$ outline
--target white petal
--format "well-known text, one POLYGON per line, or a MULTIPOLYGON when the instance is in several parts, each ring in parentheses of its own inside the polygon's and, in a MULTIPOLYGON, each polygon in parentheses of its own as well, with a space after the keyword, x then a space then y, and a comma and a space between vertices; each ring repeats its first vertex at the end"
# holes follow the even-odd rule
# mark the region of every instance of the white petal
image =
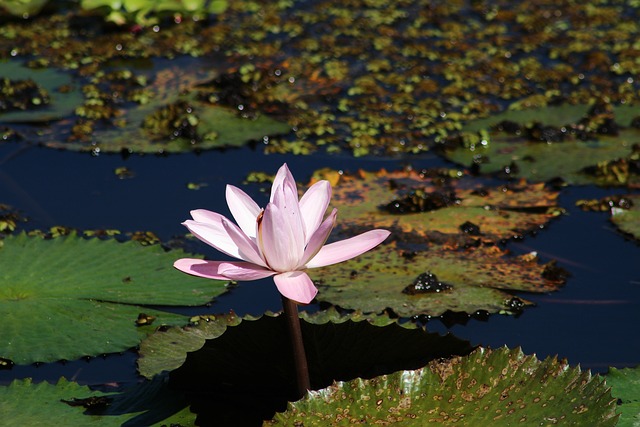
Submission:
POLYGON ((295 271, 274 275, 274 281, 279 292, 285 297, 302 304, 309 304, 314 298, 318 292, 312 281, 305 272, 295 271))
POLYGON ((242 190, 237 187, 231 185, 227 185, 226 190, 226 199, 230 210, 236 222, 245 234, 249 237, 255 239, 257 235, 257 218, 261 211, 261 209, 253 199, 242 190))
POLYGON ((306 264, 307 268, 321 267, 338 263, 355 257, 371 249, 379 244, 389 236, 390 232, 386 230, 379 229, 372 230, 351 238, 329 244, 322 247, 315 257, 314 257, 306 264))
POLYGON ((330 182, 323 180, 315 183, 308 189, 299 201, 301 216, 303 220, 305 228, 306 244, 322 222, 329 204, 332 192, 330 182))

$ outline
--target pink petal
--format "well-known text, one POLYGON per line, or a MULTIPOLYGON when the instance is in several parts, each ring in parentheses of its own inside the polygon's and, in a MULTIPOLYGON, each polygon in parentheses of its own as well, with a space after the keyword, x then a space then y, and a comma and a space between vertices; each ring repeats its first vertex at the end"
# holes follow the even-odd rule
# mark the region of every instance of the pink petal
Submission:
POLYGON ((194 221, 209 224, 220 224, 221 222, 220 218, 226 218, 222 215, 218 213, 203 209, 196 209, 196 210, 189 211, 194 221))
POLYGON ((304 223, 307 243, 313 234, 322 222, 330 201, 332 191, 330 183, 326 179, 315 183, 308 189, 299 201, 300 210, 304 223))
POLYGON ((260 279, 274 275, 276 272, 256 265, 251 263, 243 262, 224 262, 219 265, 218 271, 226 277, 233 280, 240 281, 248 281, 260 279))
POLYGON ((183 258, 174 262, 174 267, 183 272, 196 276, 212 279, 225 280, 229 280, 228 278, 218 273, 218 267, 221 262, 215 261, 210 261, 199 259, 193 259, 183 258))
POLYGON ((266 264, 256 243, 246 235, 244 233, 237 225, 227 220, 223 220, 222 224, 229 237, 238 248, 238 258, 266 268, 266 264))
POLYGON ((310 259, 314 258, 321 249, 325 243, 336 223, 337 209, 334 208, 333 210, 324 222, 316 230, 311 237, 305 249, 303 257, 298 268, 306 267, 304 266, 310 259))
POLYGON ((303 256, 304 252, 304 237, 298 211, 298 218, 288 217, 291 213, 289 209, 279 208, 275 203, 269 203, 265 209, 261 225, 261 229, 259 237, 263 254, 269 267, 274 270, 281 272, 290 271, 296 268, 303 256))
POLYGON ((214 216, 210 215, 207 222, 200 222, 192 220, 188 220, 182 223, 187 227, 192 234, 200 240, 206 243, 223 253, 236 258, 242 258, 238 247, 223 226, 222 221, 229 221, 221 215, 211 212, 209 213, 217 216, 217 222, 213 221, 214 216))
POLYGON ((232 185, 227 185, 226 190, 226 197, 229 208, 236 222, 245 234, 249 237, 255 239, 257 234, 257 218, 261 211, 261 209, 253 199, 242 190, 232 185))
POLYGON ((312 258, 306 265, 307 268, 323 267, 341 262, 355 257, 373 248, 382 242, 390 235, 389 231, 380 229, 372 230, 351 238, 329 244, 322 247, 315 257, 312 258))
POLYGON ((276 274, 273 271, 256 266, 250 263, 244 262, 214 261, 210 261, 199 259, 186 259, 178 259, 174 264, 174 267, 186 273, 197 276, 206 278, 222 280, 230 280, 247 281, 261 279, 276 274))
POLYGON ((315 297, 318 291, 309 277, 305 272, 299 271, 293 271, 280 274, 274 275, 274 281, 279 292, 285 297, 302 304, 309 304, 315 297))
POLYGON ((282 191, 282 188, 293 185, 294 190, 296 187, 295 181, 285 162, 279 169, 273 181, 270 199, 270 203, 274 201, 274 197, 276 193, 282 191))

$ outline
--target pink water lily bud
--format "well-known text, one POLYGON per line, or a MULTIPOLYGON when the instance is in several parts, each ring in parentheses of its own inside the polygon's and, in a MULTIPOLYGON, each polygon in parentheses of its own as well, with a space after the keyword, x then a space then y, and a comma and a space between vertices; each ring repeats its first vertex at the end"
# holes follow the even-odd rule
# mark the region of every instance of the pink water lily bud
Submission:
POLYGON ((299 199, 295 180, 285 163, 277 172, 271 191, 270 200, 265 208, 261 209, 254 200, 239 188, 228 184, 226 191, 226 199, 235 223, 220 214, 202 209, 191 211, 192 219, 183 223, 195 237, 222 252, 241 261, 213 261, 198 259, 179 259, 173 265, 178 269, 191 275, 220 280, 249 281, 272 276, 278 291, 285 297, 302 304, 309 304, 318 292, 306 271, 308 268, 323 267, 353 258, 375 247, 389 236, 389 230, 375 229, 345 240, 325 244, 336 223, 337 208, 324 217, 330 202, 332 191, 328 181, 322 180, 315 183, 299 199))

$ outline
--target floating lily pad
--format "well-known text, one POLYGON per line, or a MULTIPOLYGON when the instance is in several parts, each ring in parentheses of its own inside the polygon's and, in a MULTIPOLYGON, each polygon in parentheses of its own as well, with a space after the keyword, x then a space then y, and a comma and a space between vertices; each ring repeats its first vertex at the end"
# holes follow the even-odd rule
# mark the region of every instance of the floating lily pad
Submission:
POLYGON ((612 208, 611 213, 612 213, 611 220, 621 231, 634 237, 635 239, 640 240, 640 195, 631 195, 626 197, 633 202, 632 204, 628 209, 612 208))
POLYGON ((3 320, 3 338, 0 342, 0 356, 19 364, 56 361, 62 359, 72 360, 84 356, 122 351, 137 345, 141 339, 161 324, 174 325, 186 323, 186 319, 182 316, 151 309, 142 305, 200 305, 208 302, 225 291, 225 283, 220 281, 202 280, 182 274, 171 267, 174 260, 184 255, 181 251, 166 252, 159 246, 143 247, 135 242, 120 243, 113 240, 83 239, 74 235, 46 240, 21 234, 7 237, 1 242, 0 262, 3 266, 0 276, 0 316, 3 320))
MULTIPOLYGON (((141 356, 138 362, 139 371, 143 376, 150 378, 164 371, 172 371, 183 365, 189 354, 199 351, 205 347, 215 348, 215 340, 228 332, 232 338, 224 338, 232 341, 237 338, 234 331, 242 330, 251 333, 255 331, 264 331, 265 336, 276 341, 282 339, 280 332, 281 327, 277 315, 268 313, 259 318, 248 317, 240 318, 233 314, 224 315, 198 316, 191 319, 191 324, 184 327, 174 327, 163 330, 151 335, 141 343, 139 352, 141 356), (236 327, 247 322, 238 330, 236 327)), ((392 319, 385 315, 364 315, 360 312, 340 314, 333 307, 328 310, 312 314, 304 312, 299 314, 305 328, 310 328, 310 336, 320 340, 323 333, 334 334, 327 329, 335 327, 344 328, 347 333, 354 333, 346 326, 335 326, 350 322, 359 325, 353 327, 366 333, 375 334, 371 338, 381 339, 387 336, 379 330, 372 329, 364 324, 380 327, 387 327, 394 325, 391 329, 401 326, 405 330, 414 330, 418 328, 412 323, 398 324, 396 320, 392 319)), ((257 335, 248 335, 249 342, 261 342, 262 338, 258 332, 257 335)), ((454 343, 458 341, 448 336, 442 343, 454 343)), ((424 333, 411 332, 406 335, 416 335, 422 340, 424 333)), ((321 361, 310 355, 318 366, 322 365, 321 361)), ((314 347, 322 344, 318 342, 311 342, 314 347)))
POLYGON ((621 177, 619 172, 606 170, 605 164, 627 158, 633 153, 633 146, 640 136, 640 131, 630 125, 634 116, 640 116, 640 107, 610 108, 610 113, 595 115, 584 105, 565 105, 518 111, 508 111, 492 117, 467 124, 464 130, 468 131, 458 140, 445 146, 444 153, 447 158, 462 165, 476 168, 482 173, 499 173, 535 181, 545 181, 555 178, 561 178, 571 184, 627 185, 630 180, 638 180, 627 176, 621 177), (472 133, 484 130, 489 131, 477 136, 472 133))
MULTIPOLYGON (((540 184, 515 183, 508 186, 484 187, 460 172, 431 170, 419 171, 411 170, 388 172, 383 170, 377 173, 360 171, 358 176, 343 176, 333 190, 332 205, 338 208, 341 227, 385 228, 419 235, 427 240, 469 243, 476 241, 494 242, 519 236, 538 229, 562 211, 557 206, 558 192, 551 190, 540 184)), ((399 235, 395 237, 401 240, 406 237, 399 235)))
MULTIPOLYGON (((91 117, 84 120, 84 124, 75 126, 70 132, 59 129, 54 133, 40 137, 37 141, 48 147, 80 151, 154 153, 170 153, 245 145, 249 141, 262 140, 265 136, 288 133, 291 126, 256 112, 250 116, 242 115, 240 110, 212 103, 197 95, 197 86, 205 83, 217 75, 216 70, 204 69, 202 63, 195 66, 182 66, 158 64, 152 73, 145 74, 144 81, 152 81, 142 90, 131 90, 135 102, 111 106, 102 99, 109 96, 98 93, 93 95, 98 106, 84 106, 99 115, 104 114, 112 123, 106 124, 91 117)), ((123 84, 105 79, 103 92, 110 93, 112 84, 123 84)))
POLYGON ((44 6, 49 0, 2 0, 0 3, 0 10, 6 10, 10 14, 17 16, 26 17, 37 14, 44 6))
POLYGON ((496 350, 479 349, 465 357, 433 361, 427 367, 414 371, 404 371, 368 380, 358 379, 347 382, 338 382, 325 389, 311 392, 302 400, 289 404, 286 411, 264 425, 344 426, 366 424, 400 424, 404 426, 423 426, 428 425, 451 426, 518 425, 552 426, 561 425, 616 426, 615 401, 602 380, 554 358, 548 358, 541 362, 533 356, 524 356, 520 349, 512 350, 503 348, 496 350))
MULTIPOLYGON (((188 392, 192 410, 198 414, 198 425, 249 425, 273 417, 275 407, 284 409, 286 402, 297 398, 292 357, 286 324, 283 318, 266 315, 255 320, 244 319, 237 325, 227 327, 228 320, 220 317, 206 321, 199 320, 198 325, 184 328, 177 333, 159 331, 141 346, 140 370, 147 376, 164 369, 175 369, 176 355, 180 352, 187 357, 181 366, 170 373, 171 387, 188 392), (219 321, 226 330, 219 336, 220 325, 212 324, 219 321), (207 336, 218 336, 214 339, 202 338, 207 336), (173 347, 171 351, 164 350, 166 346, 173 347)), ((316 324, 301 320, 302 331, 313 388, 323 388, 336 379, 351 379, 357 376, 371 377, 401 369, 415 369, 435 358, 466 354, 472 350, 470 344, 454 337, 428 333, 412 324, 401 325, 385 316, 374 321, 375 316, 322 314, 303 316, 316 324), (386 324, 388 326, 376 326, 372 323, 386 324)))
POLYGON ((171 371, 181 366, 186 359, 188 352, 197 351, 205 344, 206 340, 217 338, 226 332, 228 326, 239 325, 242 319, 232 314, 227 315, 215 315, 191 317, 189 325, 182 327, 174 327, 152 334, 142 341, 139 351, 138 370, 140 374, 148 378, 165 371, 171 371))
POLYGON ((640 423, 640 367, 628 368, 622 369, 610 368, 605 378, 608 385, 612 387, 611 394, 618 399, 619 404, 618 408, 621 415, 619 420, 618 427, 637 427, 640 423))
POLYGON ((472 314, 482 309, 490 313, 518 313, 526 306, 531 304, 524 299, 514 296, 513 292, 525 292, 544 293, 557 290, 564 282, 565 276, 553 264, 541 265, 533 254, 516 257, 508 257, 507 252, 496 247, 481 247, 459 251, 452 251, 442 247, 433 247, 426 251, 418 252, 399 251, 390 243, 353 259, 330 267, 313 270, 311 274, 319 288, 318 300, 349 309, 356 309, 368 313, 379 313, 388 308, 403 318, 422 315, 438 316, 448 311, 472 314), (430 286, 425 285, 428 272, 437 277, 430 286))
POLYGON ((76 88, 70 75, 62 71, 51 68, 32 69, 25 66, 16 60, 0 62, 0 76, 15 81, 31 80, 45 91, 49 97, 48 103, 36 106, 29 102, 30 108, 23 110, 11 110, 4 113, 0 108, 0 123, 28 123, 40 124, 70 116, 76 107, 82 103, 83 97, 80 91, 76 88))
POLYGON ((108 393, 96 391, 61 378, 56 385, 43 382, 34 385, 30 379, 13 381, 10 385, 0 388, 0 408, 4 421, 13 425, 34 426, 50 426, 53 419, 57 425, 74 426, 86 425, 107 426, 155 426, 180 425, 186 427, 195 425, 195 415, 189 411, 188 404, 181 393, 169 390, 165 378, 159 378, 133 386, 120 393, 108 393))

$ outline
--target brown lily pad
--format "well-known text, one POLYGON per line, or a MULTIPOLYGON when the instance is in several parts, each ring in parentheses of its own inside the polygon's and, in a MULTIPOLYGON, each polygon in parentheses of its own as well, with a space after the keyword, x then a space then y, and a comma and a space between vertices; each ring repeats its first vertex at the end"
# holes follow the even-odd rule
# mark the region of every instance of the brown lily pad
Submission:
POLYGON ((319 287, 318 300, 345 308, 377 313, 389 309, 402 317, 425 316, 438 316, 448 311, 472 314, 481 310, 491 313, 518 314, 529 302, 512 294, 516 292, 546 293, 557 290, 564 284, 566 273, 556 267, 553 262, 545 265, 539 263, 534 253, 516 257, 509 257, 507 252, 497 247, 482 247, 460 251, 452 251, 440 246, 418 253, 398 250, 393 243, 376 249, 347 262, 321 269, 314 269, 312 275, 319 287))
MULTIPOLYGON (((338 208, 340 224, 345 228, 389 228, 405 233, 412 233, 427 241, 444 242, 495 242, 515 237, 537 230, 563 211, 556 204, 558 193, 542 184, 529 184, 523 181, 506 186, 484 187, 460 172, 445 170, 430 170, 418 171, 409 169, 391 172, 383 170, 376 173, 360 171, 355 175, 342 175, 334 189, 332 201, 334 207, 338 208)), ((396 235, 401 240, 405 237, 396 235)))

